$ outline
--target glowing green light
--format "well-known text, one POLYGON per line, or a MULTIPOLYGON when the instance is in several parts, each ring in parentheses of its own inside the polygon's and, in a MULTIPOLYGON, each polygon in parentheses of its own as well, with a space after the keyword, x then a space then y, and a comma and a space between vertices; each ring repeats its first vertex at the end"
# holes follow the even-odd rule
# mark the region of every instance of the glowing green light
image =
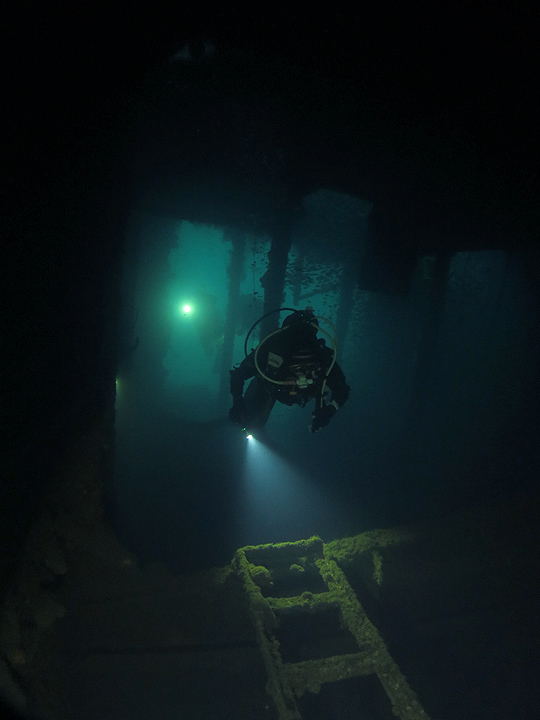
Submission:
POLYGON ((178 308, 179 312, 183 314, 185 316, 192 314, 194 310, 193 306, 189 303, 183 303, 178 306, 178 308))

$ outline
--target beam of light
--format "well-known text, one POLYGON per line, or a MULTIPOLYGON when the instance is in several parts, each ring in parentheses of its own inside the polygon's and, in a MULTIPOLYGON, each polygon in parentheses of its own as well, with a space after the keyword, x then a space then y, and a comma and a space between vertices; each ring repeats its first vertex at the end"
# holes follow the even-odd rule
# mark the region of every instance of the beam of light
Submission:
POLYGON ((309 537, 314 534, 326 535, 325 529, 335 521, 337 509, 336 504, 319 490, 311 479, 254 436, 246 444, 246 451, 241 506, 238 529, 244 545, 274 542, 290 541, 309 537))

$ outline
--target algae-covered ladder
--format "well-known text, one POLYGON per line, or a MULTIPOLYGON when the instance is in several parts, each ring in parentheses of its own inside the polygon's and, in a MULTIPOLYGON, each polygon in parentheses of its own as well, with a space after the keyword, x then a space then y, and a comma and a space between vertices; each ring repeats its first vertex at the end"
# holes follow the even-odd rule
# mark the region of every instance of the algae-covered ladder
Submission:
POLYGON ((390 701, 394 715, 402 720, 430 720, 388 650, 378 631, 368 618, 343 572, 332 557, 327 547, 318 536, 297 542, 253 546, 238 549, 233 560, 233 567, 242 579, 268 676, 267 691, 272 696, 281 720, 303 720, 297 702, 306 692, 318 692, 322 684, 360 676, 376 674, 390 701), (351 633, 358 648, 356 652, 297 662, 283 662, 277 635, 281 616, 302 613, 320 613, 333 608, 339 611, 341 626, 351 633), (316 588, 315 579, 321 587, 321 592, 304 591, 298 594, 297 589, 303 587, 316 588), (285 593, 280 596, 275 591, 279 588, 295 588, 295 594, 285 593))

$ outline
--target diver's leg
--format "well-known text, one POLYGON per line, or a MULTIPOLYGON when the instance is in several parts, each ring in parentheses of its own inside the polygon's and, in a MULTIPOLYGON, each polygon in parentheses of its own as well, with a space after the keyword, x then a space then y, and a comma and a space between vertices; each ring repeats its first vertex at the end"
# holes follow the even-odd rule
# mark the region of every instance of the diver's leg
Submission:
POLYGON ((246 427, 252 429, 261 428, 266 424, 276 400, 271 395, 267 388, 258 378, 254 378, 249 385, 244 396, 244 420, 246 427))

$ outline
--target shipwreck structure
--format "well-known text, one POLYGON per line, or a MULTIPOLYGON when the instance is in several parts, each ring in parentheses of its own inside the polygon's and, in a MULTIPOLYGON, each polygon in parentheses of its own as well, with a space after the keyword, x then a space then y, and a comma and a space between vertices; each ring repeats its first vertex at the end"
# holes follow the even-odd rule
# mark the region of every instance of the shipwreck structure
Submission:
MULTIPOLYGON (((14 38, 32 38, 18 51, 6 101, 6 153, 2 180, 3 302, 2 477, 0 484, 0 696, 14 716, 42 720, 154 719, 315 720, 537 720, 540 676, 538 435, 540 428, 539 321, 540 274, 536 88, 536 36, 527 48, 528 16, 513 12, 491 27, 483 14, 453 8, 447 19, 455 23, 445 48, 422 18, 381 30, 358 15, 313 5, 297 18, 291 9, 278 28, 273 6, 264 22, 262 6, 225 18, 223 9, 195 28, 196 6, 188 4, 178 20, 149 4, 117 16, 78 4, 68 19, 35 12, 14 25, 14 38), (212 517, 193 514, 188 492, 173 506, 181 468, 192 495, 234 507, 231 483, 213 484, 226 464, 205 441, 210 422, 178 420, 164 362, 171 347, 171 253, 177 246, 178 226, 220 230, 209 252, 224 277, 222 319, 200 345, 221 350, 211 382, 188 379, 177 392, 186 409, 215 403, 222 423, 247 267, 255 279, 250 298, 257 317, 281 305, 285 294, 296 307, 326 297, 360 397, 369 399, 343 432, 343 444, 358 450, 347 471, 364 486, 363 509, 376 488, 397 521, 368 530, 253 545, 208 533, 212 517), (168 549, 185 571, 141 558, 136 550, 168 525, 168 549), (123 477, 123 521, 134 521, 133 546, 119 538, 114 492, 123 477), (415 524, 401 522, 402 495, 432 503, 415 524), (158 466, 148 469, 144 452, 174 459, 172 479, 158 466), (154 527, 148 520, 154 501, 154 485, 166 488, 154 527), (193 449, 196 456, 189 473, 175 459, 193 449), (203 562, 210 550, 229 553, 212 568, 203 562), (520 23, 515 47, 506 21, 520 23), (119 368, 136 380, 122 385, 119 368), (387 450, 397 437, 400 453, 387 450)), ((260 333, 270 332, 279 319, 269 316, 260 333)))

